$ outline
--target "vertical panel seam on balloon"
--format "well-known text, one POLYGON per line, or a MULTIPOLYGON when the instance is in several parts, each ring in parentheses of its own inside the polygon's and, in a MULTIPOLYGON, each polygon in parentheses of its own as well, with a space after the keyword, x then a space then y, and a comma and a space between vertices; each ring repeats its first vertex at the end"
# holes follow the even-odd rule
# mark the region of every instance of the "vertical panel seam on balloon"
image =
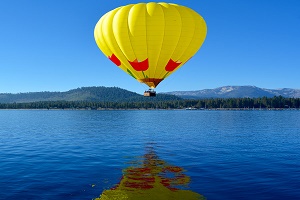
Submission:
MULTIPOLYGON (((135 6, 132 6, 129 10, 127 14, 127 22, 128 30, 127 28, 128 33, 128 37, 130 42, 129 41, 130 44, 135 57, 137 60, 137 58, 136 54, 132 45, 131 36, 130 38, 129 24, 129 16, 130 10, 135 6)), ((131 61, 129 62, 133 62, 135 61, 131 61)))
POLYGON ((165 21, 165 14, 163 9, 161 5, 159 4, 158 4, 162 10, 163 16, 162 21, 164 21, 164 25, 163 36, 162 43, 159 54, 156 65, 154 72, 153 77, 153 78, 157 77, 155 76, 156 72, 156 69, 160 67, 158 66, 157 65, 159 62, 161 54, 162 47, 164 43, 165 35, 166 24, 165 21))
MULTIPOLYGON (((124 53, 120 47, 116 38, 115 33, 113 26, 113 22, 112 24, 112 26, 111 24, 112 28, 113 35, 115 42, 119 45, 115 48, 118 48, 123 55, 126 59, 127 60, 127 57, 126 57, 124 53)), ((140 77, 138 76, 134 73, 136 71, 131 69, 130 71, 136 76, 134 77, 140 77)), ((114 20, 116 15, 120 10, 120 9, 114 14, 113 19, 114 22, 114 20)), ((128 65, 125 65, 125 63, 123 63, 128 70, 128 66, 131 66, 128 61, 126 62, 128 62, 128 65)))
MULTIPOLYGON (((113 53, 114 53, 107 43, 105 38, 107 37, 103 37, 103 39, 108 49, 113 53)), ((117 45, 118 43, 116 40, 113 29, 113 21, 111 25, 112 28, 113 36, 116 43, 117 45)), ((126 57, 121 50, 119 46, 118 47, 120 51, 123 55, 125 57, 126 59, 126 57)), ((131 73, 133 73, 135 77, 139 77, 134 73, 132 71, 134 70, 131 70, 131 73)), ((126 68, 127 69, 128 69, 127 64, 126 66, 124 62, 123 64, 126 68)), ((118 11, 114 14, 113 18, 114 18, 116 14, 118 11)), ((119 68, 124 71, 121 67, 120 65, 119 68)), ((101 25, 101 30, 102 30, 102 26, 101 25)), ((124 72, 128 73, 127 71, 124 72)), ((104 31, 100 32, 102 33, 104 31)), ((122 66, 122 61, 121 64, 122 66)), ((118 59, 120 59, 119 57, 118 59)), ((119 9, 120 11, 120 8, 119 9)))
POLYGON ((146 43, 147 53, 148 65, 148 69, 146 70, 149 70, 149 78, 150 76, 150 70, 151 72, 150 67, 150 63, 148 55, 149 55, 149 46, 148 41, 147 26, 147 13, 148 15, 147 10, 147 4, 145 4, 144 14, 145 26, 145 31, 146 43))
MULTIPOLYGON (((192 37, 185 51, 183 51, 179 58, 181 59, 186 51, 188 50, 192 41, 195 36, 195 34, 196 28, 195 28, 197 24, 196 25, 196 21, 193 14, 190 14, 193 20, 194 26, 194 28, 193 32, 194 32, 192 37)), ((180 67, 177 67, 177 69, 176 67, 172 73, 178 70, 180 67)), ((182 65, 181 66, 189 60, 189 59, 183 63, 182 63, 178 66, 182 65)), ((188 9, 190 8, 184 7, 182 8, 187 9, 188 9)), ((169 74, 165 77, 167 77, 171 74, 169 74)))
MULTIPOLYGON (((181 20, 180 21, 181 25, 179 37, 177 41, 177 45, 175 47, 173 51, 173 54, 172 52, 170 59, 172 57, 175 51, 176 50, 179 43, 180 37, 182 34, 182 20, 181 20)), ((176 6, 174 6, 174 8, 178 13, 180 17, 180 20, 181 18, 181 15, 176 6)), ((170 73, 168 71, 163 77, 164 79, 166 75, 170 73)), ((161 72, 160 77, 161 75, 161 74, 164 72, 161 72)))
POLYGON ((105 44, 107 49, 109 49, 109 52, 110 50, 113 54, 113 52, 109 46, 108 46, 104 36, 103 35, 103 23, 107 17, 107 15, 105 15, 103 20, 101 24, 100 25, 101 31, 99 31, 100 36, 101 34, 102 39, 105 44))

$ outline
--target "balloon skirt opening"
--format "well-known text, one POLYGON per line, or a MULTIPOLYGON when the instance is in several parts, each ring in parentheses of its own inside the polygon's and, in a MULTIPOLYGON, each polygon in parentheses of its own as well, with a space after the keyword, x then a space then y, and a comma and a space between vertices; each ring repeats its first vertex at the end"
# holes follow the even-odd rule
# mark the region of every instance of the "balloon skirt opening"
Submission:
POLYGON ((151 88, 153 89, 157 87, 156 86, 164 79, 149 78, 144 78, 146 79, 141 79, 137 80, 139 81, 146 84, 147 85, 151 88))

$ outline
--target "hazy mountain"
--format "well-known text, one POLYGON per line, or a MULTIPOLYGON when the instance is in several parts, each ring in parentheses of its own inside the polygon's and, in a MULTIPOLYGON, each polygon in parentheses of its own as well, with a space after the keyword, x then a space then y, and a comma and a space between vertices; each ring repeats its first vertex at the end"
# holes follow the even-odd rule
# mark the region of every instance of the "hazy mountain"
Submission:
POLYGON ((0 103, 15 103, 13 102, 20 103, 30 102, 45 101, 87 101, 104 102, 102 101, 118 102, 125 101, 123 102, 146 101, 173 100, 178 99, 182 99, 173 95, 163 94, 159 94, 155 97, 148 98, 134 92, 123 89, 116 87, 83 87, 81 88, 74 89, 64 92, 33 92, 12 94, 10 93, 0 93, 0 103))
POLYGON ((192 91, 180 91, 168 92, 164 94, 170 94, 178 96, 187 99, 209 98, 239 98, 248 97, 252 98, 257 97, 265 97, 263 96, 270 97, 279 96, 300 98, 300 90, 298 89, 283 88, 281 89, 269 89, 261 88, 253 86, 223 86, 225 87, 220 87, 213 89, 208 89, 192 91))
POLYGON ((220 88, 191 91, 179 91, 157 94, 157 97, 144 97, 140 94, 116 87, 85 87, 74 89, 64 92, 33 92, 12 94, 10 93, 0 93, 0 103, 19 103, 43 101, 77 101, 100 102, 148 102, 173 100, 188 99, 211 98, 226 98, 249 97, 251 98, 256 97, 271 97, 275 96, 292 97, 300 98, 300 90, 287 88, 279 89, 266 89, 253 86, 225 86, 220 88))

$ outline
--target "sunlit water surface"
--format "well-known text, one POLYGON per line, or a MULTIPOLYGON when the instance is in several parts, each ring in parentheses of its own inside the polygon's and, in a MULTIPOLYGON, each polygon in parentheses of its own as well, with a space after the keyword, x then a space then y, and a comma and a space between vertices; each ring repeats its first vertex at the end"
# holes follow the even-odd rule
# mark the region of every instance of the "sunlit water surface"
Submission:
POLYGON ((151 199, 185 199, 200 199, 204 197, 208 199, 300 199, 300 111, 196 111, 176 110, 164 111, 160 110, 144 111, 84 111, 0 110, 0 199, 119 199, 138 199, 144 195, 151 199))

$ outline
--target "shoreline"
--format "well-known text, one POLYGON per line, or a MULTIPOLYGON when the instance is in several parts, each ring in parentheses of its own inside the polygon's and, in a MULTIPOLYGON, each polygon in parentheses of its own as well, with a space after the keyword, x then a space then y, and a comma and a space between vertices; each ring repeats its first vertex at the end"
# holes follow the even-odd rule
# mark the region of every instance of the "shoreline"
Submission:
POLYGON ((30 108, 12 109, 8 108, 6 109, 0 109, 0 111, 3 110, 32 110, 51 111, 115 111, 133 111, 144 110, 142 111, 149 110, 149 111, 156 110, 173 110, 198 111, 299 111, 300 109, 300 108, 211 108, 207 109, 201 108, 200 109, 194 108, 168 108, 164 109, 160 108, 159 109, 151 108, 131 108, 127 109, 123 108, 117 109, 119 108, 99 108, 95 109, 89 108, 48 108, 50 109, 44 108, 30 108))

